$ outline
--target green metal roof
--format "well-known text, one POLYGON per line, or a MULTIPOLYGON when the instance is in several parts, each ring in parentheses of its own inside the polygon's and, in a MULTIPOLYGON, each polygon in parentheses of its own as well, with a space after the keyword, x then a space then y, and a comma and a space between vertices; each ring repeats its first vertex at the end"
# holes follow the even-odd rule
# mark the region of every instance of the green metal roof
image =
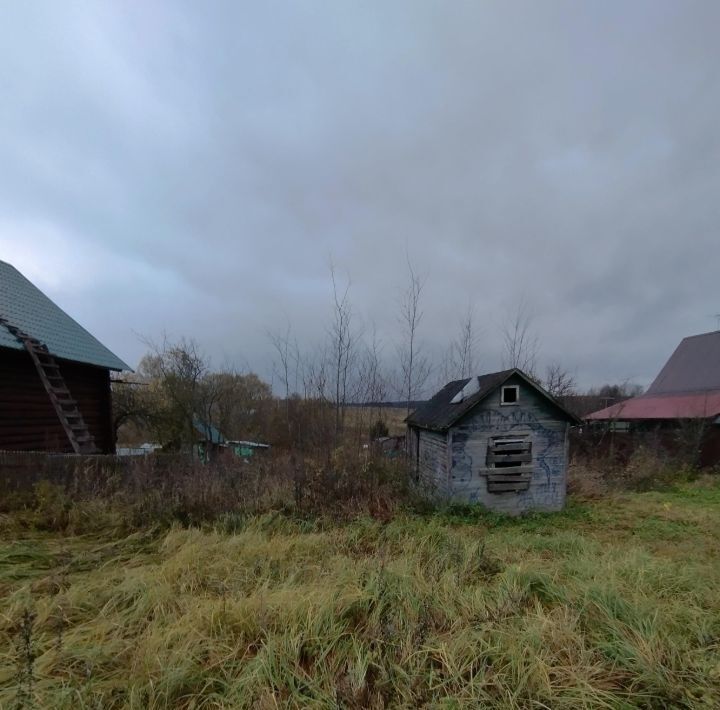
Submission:
MULTIPOLYGON (((53 302, 10 264, 0 261, 0 316, 4 317, 8 322, 46 345, 50 353, 58 358, 84 363, 113 370, 130 370, 131 368, 101 343, 53 302)), ((4 326, 0 325, 0 347, 22 350, 24 347, 4 326)))
POLYGON ((206 440, 211 442, 213 444, 225 444, 225 439, 221 432, 214 426, 198 418, 194 418, 193 424, 197 432, 204 436, 206 440))

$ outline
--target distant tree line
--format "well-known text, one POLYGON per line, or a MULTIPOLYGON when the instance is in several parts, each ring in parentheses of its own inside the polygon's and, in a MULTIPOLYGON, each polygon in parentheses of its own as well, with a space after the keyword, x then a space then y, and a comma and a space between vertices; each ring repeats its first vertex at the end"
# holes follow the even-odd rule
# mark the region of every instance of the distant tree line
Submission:
MULTIPOLYGON (((146 436, 168 447, 185 447, 197 438, 196 421, 213 426, 230 438, 268 438, 286 445, 333 448, 348 439, 348 409, 353 406, 352 435, 378 425, 385 417, 381 403, 394 400, 408 412, 417 402, 448 381, 480 374, 482 359, 480 351, 481 335, 471 301, 453 327, 444 353, 433 363, 424 339, 423 302, 426 279, 407 257, 405 286, 400 289, 396 306, 397 330, 389 352, 373 326, 363 326, 352 304, 350 278, 341 278, 332 262, 329 270, 331 315, 325 329, 325 336, 311 347, 301 346, 291 324, 266 334, 272 354, 272 385, 252 373, 242 373, 226 367, 215 369, 194 340, 148 342, 149 351, 142 359, 137 371, 113 387, 115 426, 134 438, 146 436)), ((507 313, 500 330, 503 368, 519 368, 567 406, 587 413, 591 398, 595 409, 639 392, 632 384, 607 385, 579 395, 574 374, 557 360, 539 369, 541 343, 528 302, 523 298, 507 313)))
POLYGON ((212 369, 210 360, 203 355, 196 341, 183 339, 174 343, 165 340, 159 345, 151 345, 151 350, 141 360, 136 373, 123 375, 122 382, 113 383, 113 409, 116 432, 124 425, 127 435, 136 440, 147 438, 170 449, 187 448, 201 436, 196 425, 215 427, 228 438, 252 438, 267 428, 263 420, 268 414, 272 400, 271 386, 252 373, 239 373, 227 368, 218 370, 212 369))

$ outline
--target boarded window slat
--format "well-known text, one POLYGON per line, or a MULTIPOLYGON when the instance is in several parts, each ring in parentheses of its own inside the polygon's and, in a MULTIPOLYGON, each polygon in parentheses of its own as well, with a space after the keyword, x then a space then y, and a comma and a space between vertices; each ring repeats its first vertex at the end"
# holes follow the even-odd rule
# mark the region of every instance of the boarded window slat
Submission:
POLYGON ((526 463, 530 463, 532 459, 532 456, 530 452, 522 453, 515 453, 511 454, 507 453, 493 453, 489 452, 487 456, 487 464, 500 463, 515 463, 519 464, 526 463))
POLYGON ((499 452, 508 450, 515 451, 529 451, 531 447, 531 442, 519 440, 513 441, 502 440, 500 441, 492 442, 491 446, 494 451, 499 452))
POLYGON ((521 474, 488 474, 488 483, 527 483, 531 480, 532 474, 530 473, 525 473, 521 474))
POLYGON ((505 437, 491 440, 488 445, 486 463, 488 467, 487 480, 487 488, 489 493, 497 493, 520 492, 528 490, 532 477, 532 442, 526 437, 505 437))
POLYGON ((527 483, 500 483, 488 484, 488 491, 491 493, 514 492, 522 492, 528 490, 529 486, 529 482, 527 483))
POLYGON ((532 473, 533 469, 532 464, 524 464, 519 466, 495 468, 495 467, 478 468, 478 475, 486 477, 490 475, 500 475, 504 476, 511 475, 517 475, 523 473, 532 473))

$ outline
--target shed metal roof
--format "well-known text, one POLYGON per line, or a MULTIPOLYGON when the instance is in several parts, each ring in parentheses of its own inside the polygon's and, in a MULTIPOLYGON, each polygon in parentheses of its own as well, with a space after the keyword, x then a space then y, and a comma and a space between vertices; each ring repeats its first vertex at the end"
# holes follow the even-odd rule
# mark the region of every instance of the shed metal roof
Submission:
POLYGON ((269 444, 251 441, 243 440, 227 440, 225 443, 229 445, 234 445, 241 446, 249 448, 260 448, 264 449, 271 448, 269 444))
POLYGON ((644 395, 627 400, 591 414, 586 417, 590 421, 627 420, 660 420, 683 419, 705 419, 714 418, 720 415, 720 390, 687 394, 663 395, 644 395))
POLYGON ((205 438, 205 440, 218 445, 226 443, 225 437, 223 435, 216 427, 198 418, 194 418, 193 425, 196 431, 205 438))
POLYGON ((479 388, 475 393, 456 404, 452 403, 453 398, 470 382, 471 378, 452 381, 446 385, 429 400, 417 408, 406 420, 409 425, 434 430, 446 430, 514 375, 518 376, 535 389, 560 411, 563 417, 574 423, 579 423, 578 419, 564 408, 547 392, 518 369, 510 369, 494 373, 489 373, 477 377, 479 388))
MULTIPOLYGON (((107 348, 59 307, 10 264, 0 261, 0 315, 10 323, 46 345, 50 353, 57 358, 84 363, 112 370, 131 370, 129 366, 107 348)), ((0 325, 0 347, 22 350, 24 347, 4 326, 0 325)))

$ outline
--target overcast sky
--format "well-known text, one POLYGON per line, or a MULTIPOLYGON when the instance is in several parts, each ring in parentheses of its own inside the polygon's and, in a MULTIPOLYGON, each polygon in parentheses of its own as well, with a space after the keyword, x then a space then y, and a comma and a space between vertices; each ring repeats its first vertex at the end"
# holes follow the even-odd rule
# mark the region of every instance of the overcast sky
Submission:
POLYGON ((720 2, 613 2, 345 1, 311 2, 4 2, 0 11, 0 259, 9 261, 121 357, 134 366, 146 348, 136 334, 195 337, 212 360, 269 374, 271 353, 265 333, 291 323, 301 343, 309 347, 323 336, 330 313, 329 259, 351 281, 350 300, 368 330, 374 322, 390 361, 397 335, 397 294, 405 283, 405 250, 426 280, 421 338, 429 352, 444 349, 471 301, 481 330, 481 371, 499 369, 503 318, 523 296, 532 304, 544 361, 559 359, 584 386, 628 379, 647 385, 683 336, 715 329, 720 301, 720 2))

